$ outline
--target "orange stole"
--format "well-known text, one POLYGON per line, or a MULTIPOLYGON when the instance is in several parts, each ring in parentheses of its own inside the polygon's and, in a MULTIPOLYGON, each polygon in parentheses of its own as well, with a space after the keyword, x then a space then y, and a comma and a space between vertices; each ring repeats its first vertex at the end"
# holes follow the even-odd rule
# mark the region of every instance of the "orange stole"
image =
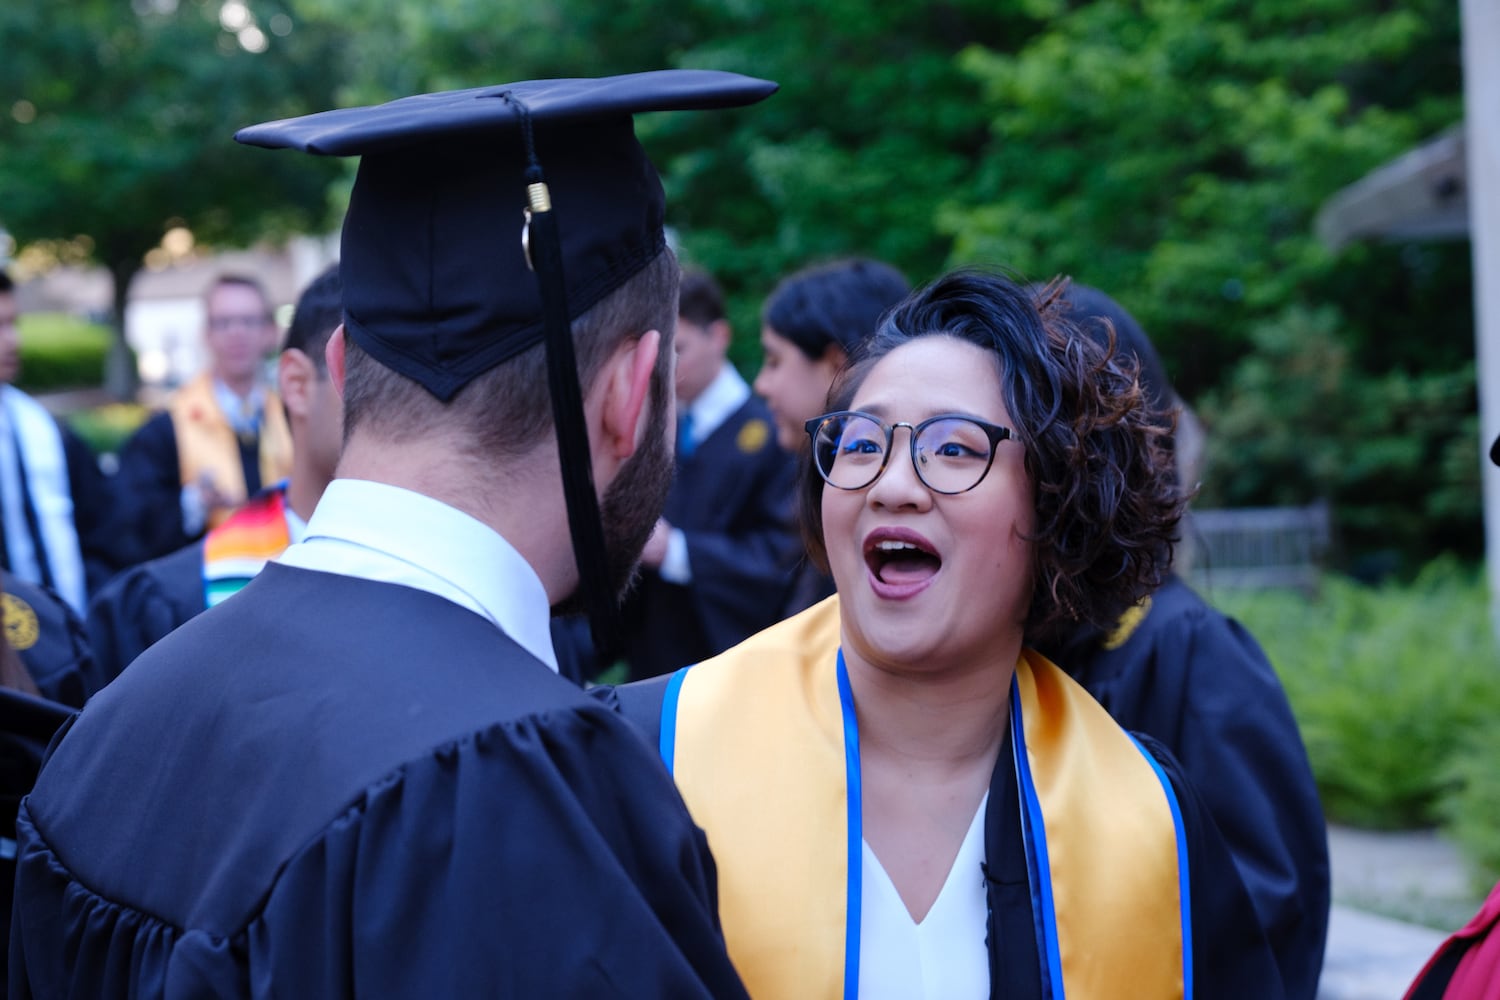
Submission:
MULTIPOLYGON (((247 489, 236 433, 219 406, 214 394, 212 376, 206 371, 183 385, 173 396, 169 404, 178 455, 181 485, 197 483, 205 475, 211 478, 217 489, 236 504, 246 500, 247 489)), ((282 407, 274 392, 267 391, 259 435, 259 468, 262 486, 267 486, 288 477, 291 470, 292 444, 282 407)), ((218 525, 228 516, 226 510, 210 514, 209 526, 218 525)))
POLYGON ((268 561, 277 557, 290 545, 290 537, 284 511, 284 489, 278 488, 261 495, 235 511, 217 527, 209 531, 204 540, 204 583, 205 607, 212 607, 239 590, 264 567, 268 561))
MULTIPOLYGON (((730 954, 751 995, 758 999, 853 997, 856 984, 846 981, 846 927, 850 839, 844 729, 837 680, 840 621, 836 596, 675 677, 663 705, 660 749, 695 820, 705 831, 718 866, 721 919, 730 954)), ((1184 996, 1184 907, 1179 905, 1178 819, 1163 780, 1141 750, 1076 683, 1039 655, 1027 650, 1017 664, 1012 706, 1027 753, 1017 776, 1024 796, 1023 827, 1040 886, 1033 885, 1034 908, 1045 939, 1039 942, 1054 996, 1167 998, 1184 996)))

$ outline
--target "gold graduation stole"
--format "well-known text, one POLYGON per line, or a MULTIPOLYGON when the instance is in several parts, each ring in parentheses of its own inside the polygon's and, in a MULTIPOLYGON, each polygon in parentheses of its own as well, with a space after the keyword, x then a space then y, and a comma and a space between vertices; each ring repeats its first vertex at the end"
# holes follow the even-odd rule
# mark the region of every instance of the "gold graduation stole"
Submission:
POLYGON ((289 546, 291 541, 285 515, 284 487, 266 492, 235 511, 217 527, 209 531, 205 537, 203 570, 205 607, 212 607, 239 590, 264 568, 268 561, 277 557, 289 546))
MULTIPOLYGON (((236 432, 220 408, 214 393, 211 373, 204 372, 182 386, 173 396, 169 404, 178 455, 181 485, 195 484, 206 474, 218 490, 234 503, 243 502, 248 493, 236 432)), ((286 479, 291 470, 292 444, 284 413, 274 392, 267 391, 258 436, 258 460, 262 486, 286 479)), ((228 511, 210 512, 209 525, 214 526, 223 521, 228 511)))
MULTIPOLYGON (((834 596, 704 663, 677 672, 668 683, 661 716, 660 751, 717 861, 721 919, 730 954, 751 995, 760 1000, 780 998, 853 998, 857 994, 861 847, 857 718, 841 656, 838 597, 834 596)), ((1033 876, 1032 901, 1043 975, 1053 997, 1191 997, 1191 956, 1185 850, 1180 815, 1170 783, 1151 758, 1086 692, 1046 659, 1028 649, 1018 661, 1011 693, 1011 741, 1026 752, 996 766, 1016 766, 1023 831, 1033 876)))

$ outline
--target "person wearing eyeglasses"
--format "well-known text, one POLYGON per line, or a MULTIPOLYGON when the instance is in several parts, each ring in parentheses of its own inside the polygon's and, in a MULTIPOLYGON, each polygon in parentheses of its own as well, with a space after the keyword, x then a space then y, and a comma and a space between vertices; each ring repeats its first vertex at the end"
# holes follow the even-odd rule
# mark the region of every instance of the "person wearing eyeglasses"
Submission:
POLYGON ((276 346, 278 332, 265 289, 255 277, 226 273, 216 278, 205 293, 205 339, 210 367, 175 391, 165 410, 154 415, 129 439, 120 456, 119 490, 138 549, 135 562, 161 556, 185 546, 222 521, 251 495, 285 478, 291 470, 292 443, 284 413, 273 388, 266 384, 266 362, 276 346))
POLYGON ((1168 422, 1146 403, 1132 363, 1117 360, 1070 324, 1054 293, 1040 298, 1003 276, 958 271, 898 304, 833 381, 825 414, 805 422, 810 444, 801 495, 805 539, 813 559, 832 573, 838 593, 710 661, 605 695, 650 734, 716 856, 725 941, 751 995, 758 998, 1175 997, 1282 997, 1281 980, 1245 889, 1217 829, 1171 755, 1148 737, 1132 736, 1034 646, 1083 622, 1109 623, 1162 579, 1184 502, 1163 440, 1168 422))

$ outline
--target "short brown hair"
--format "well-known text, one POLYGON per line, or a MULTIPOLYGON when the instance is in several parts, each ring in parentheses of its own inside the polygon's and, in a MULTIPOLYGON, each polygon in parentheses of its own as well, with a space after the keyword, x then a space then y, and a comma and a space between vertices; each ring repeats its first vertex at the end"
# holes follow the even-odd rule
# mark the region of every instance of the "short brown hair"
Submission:
MULTIPOLYGON (((473 379, 447 403, 441 402, 418 382, 381 364, 349 338, 346 348, 346 369, 343 400, 345 442, 359 426, 396 442, 452 430, 464 436, 466 447, 488 458, 522 455, 544 439, 553 426, 544 344, 539 343, 473 379)), ((665 251, 624 284, 574 320, 572 330, 581 385, 586 393, 606 359, 623 342, 655 328, 664 336, 659 366, 671 358, 680 267, 670 249, 665 251)))

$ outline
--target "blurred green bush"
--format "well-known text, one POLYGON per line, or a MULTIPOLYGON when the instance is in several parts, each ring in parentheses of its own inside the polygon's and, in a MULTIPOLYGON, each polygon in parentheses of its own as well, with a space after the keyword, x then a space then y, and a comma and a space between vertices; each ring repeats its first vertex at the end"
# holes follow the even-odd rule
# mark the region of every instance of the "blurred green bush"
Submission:
POLYGON ((21 370, 16 386, 30 393, 42 393, 62 390, 97 387, 102 384, 106 360, 115 334, 109 328, 72 315, 60 313, 27 313, 19 319, 21 370))
POLYGON ((1473 861, 1500 869, 1500 675, 1500 659, 1488 618, 1487 586, 1481 572, 1446 558, 1429 563, 1410 584, 1369 587, 1329 575, 1315 600, 1294 592, 1223 592, 1212 595, 1215 604, 1244 622, 1261 642, 1283 682, 1302 731, 1329 820, 1360 826, 1389 829, 1434 826, 1446 820, 1473 861))

